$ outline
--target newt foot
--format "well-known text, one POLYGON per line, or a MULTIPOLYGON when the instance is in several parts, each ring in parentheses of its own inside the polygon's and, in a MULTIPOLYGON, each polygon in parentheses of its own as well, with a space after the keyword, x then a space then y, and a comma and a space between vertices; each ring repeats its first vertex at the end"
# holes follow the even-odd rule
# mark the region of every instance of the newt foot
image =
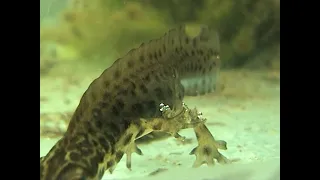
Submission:
POLYGON ((126 155, 126 166, 130 171, 131 169, 131 165, 132 153, 135 153, 139 155, 143 155, 142 151, 138 148, 135 142, 136 141, 132 141, 128 147, 127 146, 126 155))
POLYGON ((193 149, 190 153, 190 155, 195 155, 196 159, 193 165, 193 167, 198 167, 202 165, 202 164, 206 164, 209 166, 215 165, 215 161, 216 159, 218 163, 223 164, 228 164, 232 162, 228 159, 218 151, 218 149, 225 150, 227 150, 227 144, 225 141, 221 140, 215 140, 208 129, 207 128, 204 124, 202 124, 195 128, 194 129, 198 142, 198 146, 193 149))

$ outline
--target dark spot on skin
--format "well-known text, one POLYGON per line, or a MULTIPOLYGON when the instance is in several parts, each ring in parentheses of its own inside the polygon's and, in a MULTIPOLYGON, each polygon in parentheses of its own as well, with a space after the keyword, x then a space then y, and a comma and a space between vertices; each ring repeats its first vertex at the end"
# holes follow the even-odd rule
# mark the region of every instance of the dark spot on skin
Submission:
POLYGON ((162 55, 161 50, 158 51, 158 55, 161 59, 162 55))
POLYGON ((159 75, 157 74, 153 77, 155 77, 156 82, 160 82, 161 81, 159 75))
POLYGON ((123 81, 124 84, 126 84, 130 83, 130 80, 128 78, 124 78, 123 81))
POLYGON ((209 55, 212 56, 214 55, 214 53, 212 49, 209 49, 209 55))
POLYGON ((139 68, 139 72, 143 72, 146 68, 145 66, 140 66, 139 68))
POLYGON ((121 133, 120 129, 120 125, 116 122, 112 121, 107 124, 108 128, 110 128, 111 131, 112 129, 112 133, 117 135, 121 133))
POLYGON ((84 139, 82 141, 76 142, 76 145, 80 147, 80 146, 83 147, 91 147, 92 145, 88 139, 88 135, 86 134, 81 134, 77 136, 83 136, 84 139))
POLYGON ((188 72, 190 68, 190 64, 187 64, 185 67, 185 71, 188 72))
POLYGON ((164 43, 163 46, 163 52, 166 53, 166 47, 164 43))
POLYGON ((113 77, 116 79, 119 79, 121 74, 120 73, 119 69, 118 71, 117 69, 114 73, 113 77))
POLYGON ((185 42, 187 44, 189 44, 189 39, 190 38, 186 37, 185 42))
POLYGON ((107 140, 108 141, 109 141, 111 147, 113 147, 113 146, 116 142, 116 141, 115 137, 108 133, 113 133, 111 132, 107 132, 106 134, 105 132, 105 137, 107 140))
POLYGON ((115 161, 118 163, 120 161, 124 154, 124 152, 120 151, 119 150, 116 154, 115 161))
POLYGON ((76 121, 80 121, 80 117, 78 113, 75 113, 73 117, 74 120, 76 121))
POLYGON ((139 115, 141 115, 143 112, 143 105, 139 103, 135 103, 137 104, 133 104, 131 108, 132 111, 139 115))
POLYGON ((219 52, 218 51, 214 51, 213 54, 213 55, 217 57, 218 55, 219 57, 219 52))
POLYGON ((131 90, 130 93, 132 97, 136 97, 137 95, 135 91, 133 90, 131 90))
POLYGON ((100 108, 103 109, 107 107, 109 105, 105 102, 100 102, 99 105, 100 108))
POLYGON ((129 134, 124 138, 124 143, 123 141, 124 144, 122 145, 126 146, 131 142, 133 134, 131 133, 129 134))
POLYGON ((212 63, 209 67, 209 71, 211 71, 213 67, 213 65, 212 63))
POLYGON ((198 66, 196 65, 198 64, 192 63, 191 65, 191 69, 192 71, 196 71, 198 66))
POLYGON ((204 53, 203 50, 200 49, 199 52, 199 53, 202 57, 204 53))
POLYGON ((148 92, 148 90, 144 84, 140 84, 140 86, 139 87, 142 92, 142 93, 147 94, 148 92))
MULTIPOLYGON (((89 147, 82 147, 80 148, 80 152, 82 156, 88 156, 94 153, 92 147, 93 146, 89 147)), ((98 146, 99 145, 97 141, 94 141, 93 144, 94 146, 98 146)))
MULTIPOLYGON (((56 150, 55 153, 55 154, 57 158, 49 159, 48 161, 49 165, 50 163, 54 163, 54 161, 61 162, 59 163, 64 163, 66 162, 65 158, 66 152, 65 150, 60 148, 61 149, 56 150)), ((55 168, 48 168, 50 169, 54 171, 55 171, 55 168)))
POLYGON ((122 110, 123 108, 124 110, 124 102, 122 100, 118 99, 115 101, 115 104, 118 108, 122 110))
POLYGON ((201 67, 202 68, 200 64, 196 64, 196 71, 199 71, 197 72, 201 71, 201 67))
POLYGON ((157 131, 155 130, 161 130, 162 124, 162 122, 160 122, 154 125, 153 126, 153 130, 157 131))
POLYGON ((207 56, 207 59, 210 59, 211 55, 209 53, 207 56))
POLYGON ((134 91, 136 88, 136 84, 130 81, 130 86, 134 91))
POLYGON ((157 60, 158 59, 157 54, 157 52, 154 53, 154 58, 157 60))
POLYGON ((145 62, 145 58, 142 54, 139 58, 140 62, 143 63, 145 62))
POLYGON ((203 59, 205 63, 208 59, 205 55, 203 58, 203 59))
POLYGON ((210 156, 209 155, 211 154, 212 150, 210 147, 204 147, 203 150, 204 155, 210 156))
POLYGON ((120 113, 116 106, 112 106, 111 111, 114 116, 119 116, 120 114, 120 113))
POLYGON ((103 125, 101 120, 97 119, 94 120, 94 121, 97 128, 101 129, 103 125))
POLYGON ((204 69, 206 68, 202 69, 202 73, 203 75, 206 74, 206 69, 204 69))
POLYGON ((128 94, 128 90, 126 89, 120 89, 118 93, 120 95, 127 96, 128 94))
POLYGON ((160 100, 164 100, 165 98, 164 94, 161 88, 157 87, 159 88, 155 88, 154 90, 155 94, 159 101, 160 100))
POLYGON ((151 52, 148 56, 149 60, 152 60, 152 55, 151 52))
POLYGON ((180 52, 178 48, 176 46, 175 51, 178 55, 180 52))
POLYGON ((115 164, 113 160, 111 160, 107 162, 107 167, 106 168, 108 169, 114 166, 114 164, 115 164))
POLYGON ((195 37, 192 41, 192 44, 195 49, 197 45, 197 39, 195 37))
POLYGON ((105 81, 104 83, 106 88, 108 88, 110 86, 110 82, 109 81, 105 81))
POLYGON ((193 49, 191 52, 192 57, 193 56, 195 56, 195 51, 193 49))
MULTIPOLYGON (((81 149, 80 147, 80 152, 82 156, 88 156, 94 153, 92 149, 87 147, 82 147, 81 149)), ((98 146, 98 143, 97 144, 98 146)))
POLYGON ((175 42, 173 38, 171 42, 173 46, 175 42))
POLYGON ((202 56, 203 55, 203 51, 200 49, 198 49, 197 52, 198 55, 202 56))
POLYGON ((155 101, 151 100, 149 101, 147 101, 143 104, 146 104, 144 105, 150 108, 148 109, 154 109, 155 106, 157 110, 157 106, 155 101))
POLYGON ((150 82, 150 76, 151 75, 147 74, 144 79, 144 80, 146 84, 150 82))
MULTIPOLYGON (((91 164, 91 165, 90 169, 96 172, 97 172, 99 163, 103 162, 104 156, 104 154, 98 151, 97 151, 95 156, 90 160, 91 164)), ((95 172, 94 174, 96 174, 95 172)))
POLYGON ((159 110, 158 106, 155 101, 149 100, 151 101, 147 101, 143 102, 144 106, 144 112, 143 116, 147 118, 150 118, 155 116, 158 111, 159 113, 158 108, 159 110))
POLYGON ((92 142, 94 146, 98 146, 99 144, 97 140, 93 139, 92 142))
POLYGON ((112 145, 111 150, 111 154, 114 154, 116 150, 114 145, 113 147, 112 145))
POLYGON ((105 139, 107 138, 101 137, 100 136, 98 140, 100 145, 104 148, 106 152, 108 152, 110 147, 109 142, 105 139))
POLYGON ((81 159, 81 155, 79 153, 75 152, 71 152, 69 156, 72 161, 79 161, 81 159))
POLYGON ((197 71, 197 66, 198 68, 197 64, 193 63, 192 64, 191 68, 192 66, 191 70, 193 71, 197 71))
POLYGON ((165 76, 169 77, 172 76, 172 71, 171 73, 170 69, 163 69, 163 73, 160 74, 163 75, 165 78, 165 76))
POLYGON ((90 134, 94 135, 96 132, 93 128, 94 127, 91 127, 90 123, 87 127, 87 132, 90 134))
POLYGON ((114 87, 114 88, 116 91, 120 89, 120 85, 118 84, 117 83, 114 87))
POLYGON ((112 96, 112 94, 108 92, 105 92, 103 95, 103 100, 105 101, 109 100, 112 96))

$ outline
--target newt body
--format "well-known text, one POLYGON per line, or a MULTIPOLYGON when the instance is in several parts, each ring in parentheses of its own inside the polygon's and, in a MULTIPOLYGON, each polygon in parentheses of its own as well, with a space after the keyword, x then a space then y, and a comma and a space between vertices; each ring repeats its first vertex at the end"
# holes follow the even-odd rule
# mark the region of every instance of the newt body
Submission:
POLYGON ((196 109, 191 110, 184 105, 183 101, 184 95, 200 95, 214 91, 219 68, 219 43, 217 35, 204 25, 197 37, 189 37, 186 33, 184 25, 167 32, 164 36, 141 45, 137 48, 130 51, 123 57, 117 60, 97 78, 92 82, 82 97, 78 106, 71 119, 66 133, 44 157, 40 158, 40 180, 100 180, 106 170, 112 172, 125 153, 127 157, 127 167, 131 169, 131 154, 135 152, 142 155, 141 150, 135 145, 135 140, 153 131, 159 131, 168 133, 177 138, 182 138, 177 132, 182 129, 189 128, 194 128, 199 145, 190 152, 198 157, 193 167, 197 167, 204 163, 210 165, 214 164, 214 159, 221 163, 229 162, 223 155, 219 153, 217 149, 226 149, 226 143, 222 141, 216 141, 204 124, 204 120, 196 109))

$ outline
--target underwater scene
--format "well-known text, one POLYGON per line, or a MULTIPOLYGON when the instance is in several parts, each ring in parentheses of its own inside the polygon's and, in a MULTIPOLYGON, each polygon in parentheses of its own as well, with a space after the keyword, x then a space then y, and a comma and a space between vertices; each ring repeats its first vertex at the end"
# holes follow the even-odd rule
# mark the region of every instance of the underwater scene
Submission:
POLYGON ((280 180, 280 0, 93 0, 40 0, 40 180, 47 180, 190 180, 280 180))

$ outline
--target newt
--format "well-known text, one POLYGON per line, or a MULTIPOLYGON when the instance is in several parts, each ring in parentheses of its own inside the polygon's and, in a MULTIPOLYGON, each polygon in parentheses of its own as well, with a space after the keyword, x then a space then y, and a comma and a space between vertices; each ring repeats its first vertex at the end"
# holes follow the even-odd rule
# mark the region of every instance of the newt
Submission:
POLYGON ((134 141, 151 132, 165 132, 176 138, 183 140, 178 132, 182 129, 193 128, 199 145, 190 152, 197 157, 192 167, 198 167, 204 164, 213 165, 216 159, 219 163, 229 163, 230 161, 217 150, 228 148, 226 142, 221 140, 215 140, 205 124, 206 120, 196 108, 190 110, 183 101, 184 96, 195 96, 213 92, 216 88, 220 68, 219 45, 219 38, 216 32, 203 25, 199 34, 193 37, 187 34, 185 25, 170 30, 161 37, 142 44, 137 48, 131 50, 124 56, 118 59, 98 77, 92 82, 84 93, 69 123, 67 130, 62 137, 45 156, 40 158, 40 180, 100 180, 107 169, 111 174, 118 163, 126 153, 126 166, 131 170, 131 153, 143 154, 134 141))

